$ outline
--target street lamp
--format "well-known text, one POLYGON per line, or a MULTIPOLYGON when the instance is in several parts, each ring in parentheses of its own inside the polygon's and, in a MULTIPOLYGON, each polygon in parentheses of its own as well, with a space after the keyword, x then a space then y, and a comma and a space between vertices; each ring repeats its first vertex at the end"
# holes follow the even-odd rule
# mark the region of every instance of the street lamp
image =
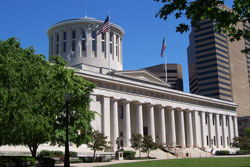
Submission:
POLYGON ((66 135, 65 148, 65 152, 64 163, 64 167, 70 167, 69 152, 69 146, 68 131, 68 126, 69 116, 69 112, 68 105, 71 97, 70 96, 67 92, 64 98, 66 103, 66 115, 65 119, 66 129, 66 135))

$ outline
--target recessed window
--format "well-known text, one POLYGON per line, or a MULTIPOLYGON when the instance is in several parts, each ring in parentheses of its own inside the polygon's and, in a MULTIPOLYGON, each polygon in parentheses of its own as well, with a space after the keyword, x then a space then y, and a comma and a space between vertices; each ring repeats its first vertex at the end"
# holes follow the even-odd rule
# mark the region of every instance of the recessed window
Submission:
POLYGON ((86 37, 86 32, 84 31, 82 31, 82 38, 85 39, 86 37))
MULTIPOLYGON (((102 33, 101 44, 103 54, 105 51, 105 35, 106 37, 105 33, 102 33)), ((105 57, 106 59, 106 54, 105 57)))
POLYGON ((55 41, 59 42, 59 34, 57 34, 57 40, 55 41))
POLYGON ((82 40, 82 51, 86 51, 86 41, 84 40, 82 40))
POLYGON ((213 114, 213 125, 215 125, 215 116, 213 114))
POLYGON ((82 47, 82 51, 86 51, 86 32, 84 31, 82 31, 82 43, 81 41, 82 47))
POLYGON ((116 56, 119 56, 119 39, 117 34, 116 37, 116 56))
POLYGON ((214 145, 216 145, 216 137, 214 135, 214 145))
POLYGON ((206 124, 208 124, 208 116, 206 114, 205 119, 206 124))
POLYGON ((207 141, 207 145, 209 145, 209 143, 208 136, 206 136, 207 141))
POLYGON ((72 40, 72 51, 75 51, 75 40, 72 40))
POLYGON ((123 119, 123 106, 120 106, 119 113, 119 118, 122 119, 123 119))
POLYGON ((76 35, 76 32, 74 31, 72 31, 72 39, 75 39, 76 35))
MULTIPOLYGON (((110 54, 114 53, 113 52, 113 45, 112 47, 113 43, 112 40, 113 42, 113 33, 110 33, 110 43, 109 41, 110 45, 110 54)), ((113 61, 114 60, 114 56, 112 56, 113 61)))
POLYGON ((64 41, 63 44, 63 52, 66 52, 66 41, 64 41))
MULTIPOLYGON (((97 32, 93 31, 91 37, 92 35, 92 51, 96 51, 96 33, 97 32)), ((95 56, 96 58, 96 53, 95 56)))
POLYGON ((67 32, 64 32, 64 38, 62 39, 66 40, 67 38, 67 32))

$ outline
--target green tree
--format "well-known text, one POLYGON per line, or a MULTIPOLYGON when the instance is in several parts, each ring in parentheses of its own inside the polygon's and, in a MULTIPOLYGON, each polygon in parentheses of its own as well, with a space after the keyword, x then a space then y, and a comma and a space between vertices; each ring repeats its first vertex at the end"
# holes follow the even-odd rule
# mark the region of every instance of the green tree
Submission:
POLYGON ((94 156, 95 159, 96 151, 101 151, 109 147, 109 142, 107 140, 107 136, 103 136, 105 135, 97 130, 95 130, 91 133, 92 139, 92 140, 87 144, 89 148, 91 148, 94 152, 93 156, 94 156))
POLYGON ((241 149, 242 150, 250 150, 250 128, 245 128, 244 132, 244 136, 235 137, 233 142, 233 146, 241 149))
POLYGON ((136 135, 132 135, 131 142, 131 147, 134 148, 134 149, 139 151, 139 156, 141 157, 142 146, 143 138, 141 134, 134 134, 136 135))
POLYGON ((45 57, 39 54, 35 54, 33 47, 21 48, 21 43, 14 38, 11 38, 5 41, 0 41, 0 132, 0 145, 23 145, 28 146, 33 157, 35 158, 38 146, 43 143, 52 142, 54 144, 61 143, 60 136, 65 136, 64 126, 65 106, 64 96, 67 92, 71 94, 72 98, 70 102, 70 136, 71 141, 77 144, 86 143, 91 139, 90 133, 92 129, 90 123, 94 117, 94 113, 88 110, 90 100, 89 95, 94 87, 93 84, 84 80, 75 74, 74 70, 65 68, 67 64, 60 56, 51 56, 51 62, 46 61, 45 57), (83 133, 78 133, 80 131, 83 133))
MULTIPOLYGON (((199 24, 196 24, 201 20, 205 19, 210 20, 216 20, 215 28, 217 32, 222 33, 226 33, 230 37, 230 41, 241 40, 239 39, 243 38, 250 41, 250 30, 246 29, 241 29, 236 27, 237 23, 241 22, 244 24, 250 24, 250 0, 234 0, 233 3, 232 10, 224 10, 223 6, 224 4, 224 0, 196 0, 192 1, 184 0, 155 0, 153 1, 162 2, 163 6, 156 15, 165 20, 167 20, 169 16, 174 14, 176 19, 180 19, 180 18, 184 17, 191 21, 191 26, 199 28, 199 24)), ((189 25, 185 23, 181 23, 176 27, 176 31, 181 33, 189 31, 189 25)), ((241 51, 249 54, 250 49, 245 49, 241 51)))
POLYGON ((150 152, 157 149, 157 144, 154 142, 153 141, 152 137, 149 135, 147 135, 143 137, 142 146, 142 152, 146 152, 147 154, 148 159, 149 157, 150 152))

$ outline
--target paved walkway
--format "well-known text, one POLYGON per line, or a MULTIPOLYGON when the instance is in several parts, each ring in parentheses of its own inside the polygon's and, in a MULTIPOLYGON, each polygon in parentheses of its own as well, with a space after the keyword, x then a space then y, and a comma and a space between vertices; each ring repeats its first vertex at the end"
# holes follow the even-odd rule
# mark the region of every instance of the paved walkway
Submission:
MULTIPOLYGON (((164 159, 153 159, 149 160, 114 160, 110 162, 106 162, 90 163, 82 163, 74 164, 70 164, 71 167, 89 167, 102 166, 116 164, 126 163, 130 163, 142 161, 149 161, 162 160, 164 159)), ((231 156, 216 156, 212 158, 227 158, 231 157, 229 158, 238 157, 250 157, 250 155, 235 155, 231 156)), ((56 164, 55 167, 62 167, 65 165, 63 164, 56 164)), ((168 158, 171 159, 177 159, 175 158, 168 158)), ((211 158, 213 157, 209 157, 207 158, 211 158)), ((198 158, 197 156, 196 158, 198 158)), ((166 158, 165 160, 167 160, 166 158)))

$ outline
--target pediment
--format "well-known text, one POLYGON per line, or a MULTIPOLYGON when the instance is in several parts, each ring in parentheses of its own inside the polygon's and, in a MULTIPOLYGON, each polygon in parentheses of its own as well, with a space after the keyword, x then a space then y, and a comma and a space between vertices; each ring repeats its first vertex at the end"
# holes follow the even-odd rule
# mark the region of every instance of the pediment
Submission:
POLYGON ((144 81, 155 83, 163 85, 170 86, 170 85, 161 79, 157 76, 148 71, 148 70, 143 69, 141 70, 137 70, 121 71, 116 71, 115 70, 114 75, 118 76, 122 76, 128 78, 144 81))

